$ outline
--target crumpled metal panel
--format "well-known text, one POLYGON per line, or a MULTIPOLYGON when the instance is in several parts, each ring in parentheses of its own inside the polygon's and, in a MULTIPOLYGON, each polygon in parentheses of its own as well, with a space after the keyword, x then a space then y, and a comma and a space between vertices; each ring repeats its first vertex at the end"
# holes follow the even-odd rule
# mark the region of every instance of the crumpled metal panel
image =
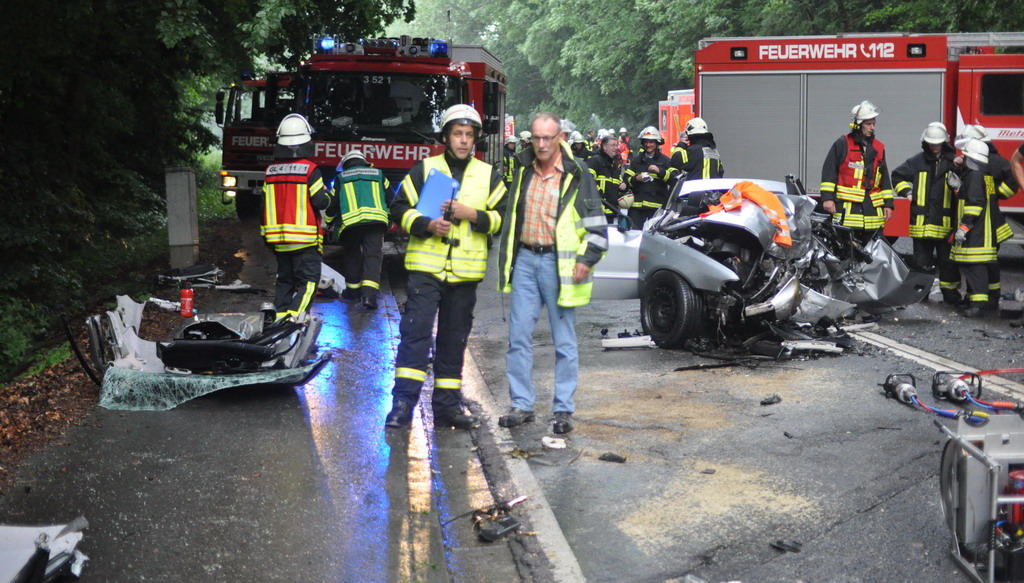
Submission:
POLYGON ((856 309, 856 305, 827 296, 805 286, 801 286, 802 300, 791 319, 797 321, 815 323, 826 317, 833 320, 837 320, 853 313, 856 309))
POLYGON ((857 305, 860 309, 871 310, 882 310, 897 306, 911 304, 921 300, 930 292, 934 275, 911 271, 894 250, 884 239, 876 238, 865 245, 865 250, 872 258, 871 263, 860 263, 854 266, 851 272, 832 284, 831 294, 833 298, 857 305))

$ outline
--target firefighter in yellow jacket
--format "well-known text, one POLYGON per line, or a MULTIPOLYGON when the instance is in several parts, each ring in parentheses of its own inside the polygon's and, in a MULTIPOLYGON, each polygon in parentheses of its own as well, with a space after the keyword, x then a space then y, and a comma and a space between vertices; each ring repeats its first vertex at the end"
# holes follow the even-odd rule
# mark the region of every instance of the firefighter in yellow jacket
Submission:
POLYGON ((409 425, 427 373, 431 346, 434 346, 433 364, 434 384, 432 403, 435 427, 443 426, 470 429, 476 419, 463 410, 461 392, 463 358, 471 327, 477 287, 486 272, 488 235, 500 233, 506 188, 499 170, 473 156, 483 126, 478 113, 469 105, 455 105, 446 110, 442 118, 442 139, 446 146, 444 154, 425 159, 412 168, 404 180, 391 207, 391 218, 410 234, 405 260, 408 277, 408 298, 400 325, 401 339, 396 358, 392 409, 385 419, 386 427, 399 428, 409 425), (416 209, 421 190, 432 169, 456 179, 460 185, 456 195, 441 205, 442 216, 428 216, 434 209, 416 209), (436 340, 433 336, 435 316, 437 320, 436 340))
POLYGON ((277 261, 278 269, 274 304, 278 320, 285 317, 298 318, 309 310, 320 280, 323 230, 319 211, 328 208, 331 193, 325 188, 319 169, 311 160, 314 152, 311 135, 312 129, 305 118, 298 114, 289 114, 279 125, 274 153, 276 161, 267 168, 264 189, 264 213, 261 233, 267 244, 273 247, 277 261))
POLYGON ((884 144, 875 138, 876 121, 881 110, 868 101, 863 101, 852 109, 851 131, 837 140, 830 149, 823 164, 821 176, 821 194, 822 208, 833 216, 833 222, 853 229, 861 243, 866 243, 892 216, 894 194, 886 162, 884 144))

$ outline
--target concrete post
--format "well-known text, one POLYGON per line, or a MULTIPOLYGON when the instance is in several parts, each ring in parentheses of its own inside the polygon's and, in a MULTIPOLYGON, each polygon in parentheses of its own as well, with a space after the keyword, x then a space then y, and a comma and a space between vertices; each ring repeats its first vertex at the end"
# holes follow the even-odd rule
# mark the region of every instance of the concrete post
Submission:
POLYGON ((198 224, 196 201, 196 183, 194 170, 189 167, 174 167, 165 169, 165 180, 171 268, 182 268, 195 265, 198 260, 199 245, 198 224))

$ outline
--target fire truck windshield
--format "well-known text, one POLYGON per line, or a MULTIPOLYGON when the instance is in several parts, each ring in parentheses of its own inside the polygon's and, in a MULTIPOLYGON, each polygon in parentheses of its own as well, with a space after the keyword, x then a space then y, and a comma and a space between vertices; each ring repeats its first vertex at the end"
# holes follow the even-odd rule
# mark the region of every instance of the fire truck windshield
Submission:
POLYGON ((441 75, 394 74, 331 71, 311 73, 306 100, 308 119, 316 131, 316 140, 349 140, 374 139, 426 143, 431 142, 439 136, 441 114, 449 106, 460 102, 460 84, 457 78, 441 75))

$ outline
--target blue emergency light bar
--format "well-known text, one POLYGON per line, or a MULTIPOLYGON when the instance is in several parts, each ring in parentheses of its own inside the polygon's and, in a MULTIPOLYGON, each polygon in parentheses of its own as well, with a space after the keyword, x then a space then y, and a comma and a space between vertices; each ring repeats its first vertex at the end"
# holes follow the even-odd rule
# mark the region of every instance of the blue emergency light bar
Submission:
POLYGON ((406 35, 396 38, 360 39, 354 42, 339 41, 335 35, 318 35, 313 38, 313 54, 328 55, 384 55, 422 57, 447 58, 450 54, 448 41, 429 38, 410 37, 406 35))
POLYGON ((430 56, 433 57, 448 57, 449 47, 447 41, 434 40, 430 42, 429 48, 430 56))

